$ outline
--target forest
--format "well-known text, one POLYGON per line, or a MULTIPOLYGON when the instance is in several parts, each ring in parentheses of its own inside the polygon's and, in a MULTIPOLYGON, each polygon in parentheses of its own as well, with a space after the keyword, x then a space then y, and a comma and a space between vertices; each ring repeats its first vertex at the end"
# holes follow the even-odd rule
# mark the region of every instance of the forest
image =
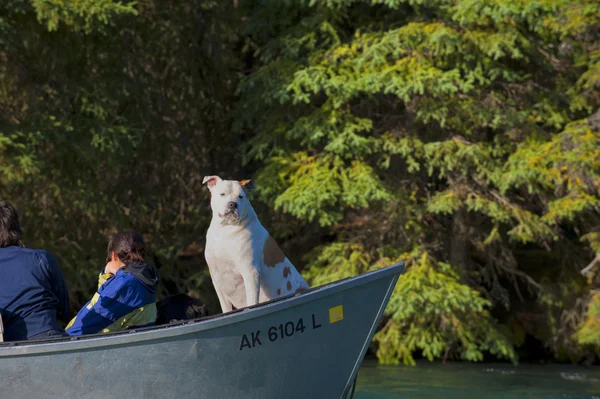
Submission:
POLYGON ((104 265, 109 236, 128 227, 142 232, 161 275, 159 298, 182 292, 202 299, 213 313, 220 311, 202 252, 211 215, 209 193, 201 181, 206 174, 229 179, 253 179, 258 187, 251 200, 263 224, 313 287, 404 260, 407 272, 400 278, 370 350, 383 363, 415 364, 415 359, 484 361, 600 363, 600 4, 595 0, 129 0, 3 0, 0 6, 0 198, 11 201, 19 210, 26 246, 47 249, 58 257, 69 286, 74 314, 95 291, 97 275, 104 265))

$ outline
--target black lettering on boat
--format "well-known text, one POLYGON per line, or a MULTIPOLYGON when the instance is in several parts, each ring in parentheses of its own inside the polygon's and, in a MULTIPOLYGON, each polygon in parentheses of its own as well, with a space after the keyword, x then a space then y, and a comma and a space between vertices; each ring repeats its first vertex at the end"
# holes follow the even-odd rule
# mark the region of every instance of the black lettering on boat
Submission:
POLYGON ((313 329, 317 329, 321 327, 321 324, 316 324, 316 321, 315 314, 312 314, 312 323, 313 329))
POLYGON ((292 322, 287 322, 285 325, 284 330, 285 328, 285 335, 289 337, 290 337, 294 334, 295 328, 294 323, 292 322))
POLYGON ((258 345, 262 345, 262 344, 259 338, 260 330, 259 330, 255 333, 251 333, 252 341, 252 348, 254 348, 258 342, 258 345))
POLYGON ((249 349, 253 348, 252 347, 250 343, 246 334, 245 333, 242 337, 240 347, 240 351, 245 347, 247 347, 249 349))
POLYGON ((304 333, 305 328, 304 325, 303 320, 304 319, 300 318, 296 326, 296 331, 299 331, 300 333, 304 333))
MULTIPOLYGON (((298 319, 293 321, 291 320, 277 325, 273 325, 268 328, 266 334, 268 339, 265 343, 291 338, 295 335, 302 334, 309 328, 305 326, 303 318, 298 319)), ((260 336, 261 329, 248 334, 244 334, 241 338, 240 347, 240 351, 245 348, 250 349, 263 345, 260 336)), ((323 325, 317 323, 315 314, 312 314, 312 329, 319 329, 323 325)))
POLYGON ((276 341, 278 337, 277 332, 277 328, 274 326, 273 326, 269 328, 268 332, 269 340, 272 342, 276 341))

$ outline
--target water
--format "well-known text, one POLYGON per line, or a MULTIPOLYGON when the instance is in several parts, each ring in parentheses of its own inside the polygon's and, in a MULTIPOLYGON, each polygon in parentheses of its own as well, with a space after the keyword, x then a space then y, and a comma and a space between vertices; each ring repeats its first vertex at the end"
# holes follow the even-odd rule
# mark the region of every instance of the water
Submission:
POLYGON ((382 366, 373 361, 366 360, 359 372, 355 399, 425 398, 464 399, 495 399, 537 398, 551 399, 555 398, 592 399, 600 399, 600 367, 567 366, 557 365, 526 365, 453 363, 448 364, 419 362, 416 367, 390 366, 382 366))

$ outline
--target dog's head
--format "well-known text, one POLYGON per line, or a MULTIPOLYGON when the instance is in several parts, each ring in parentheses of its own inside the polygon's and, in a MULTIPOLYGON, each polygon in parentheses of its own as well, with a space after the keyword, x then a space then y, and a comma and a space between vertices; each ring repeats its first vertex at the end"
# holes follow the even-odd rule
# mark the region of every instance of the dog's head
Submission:
POLYGON ((244 180, 240 181, 232 180, 223 180, 218 176, 205 176, 202 183, 207 185, 211 193, 211 207, 213 211, 213 216, 221 218, 225 223, 236 223, 244 219, 252 208, 248 196, 249 192, 255 188, 253 180, 244 180))

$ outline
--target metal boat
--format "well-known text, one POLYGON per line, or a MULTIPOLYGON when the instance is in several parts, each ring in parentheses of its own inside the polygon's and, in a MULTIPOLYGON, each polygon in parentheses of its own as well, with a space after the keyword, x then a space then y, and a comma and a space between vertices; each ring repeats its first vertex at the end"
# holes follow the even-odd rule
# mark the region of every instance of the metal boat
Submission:
POLYGON ((267 399, 344 398, 349 392, 399 276, 403 271, 403 263, 398 264, 312 289, 308 291, 227 313, 196 320, 122 332, 45 340, 0 343, 0 399, 99 399, 136 398, 184 399, 191 398, 214 399, 254 398, 267 399))

